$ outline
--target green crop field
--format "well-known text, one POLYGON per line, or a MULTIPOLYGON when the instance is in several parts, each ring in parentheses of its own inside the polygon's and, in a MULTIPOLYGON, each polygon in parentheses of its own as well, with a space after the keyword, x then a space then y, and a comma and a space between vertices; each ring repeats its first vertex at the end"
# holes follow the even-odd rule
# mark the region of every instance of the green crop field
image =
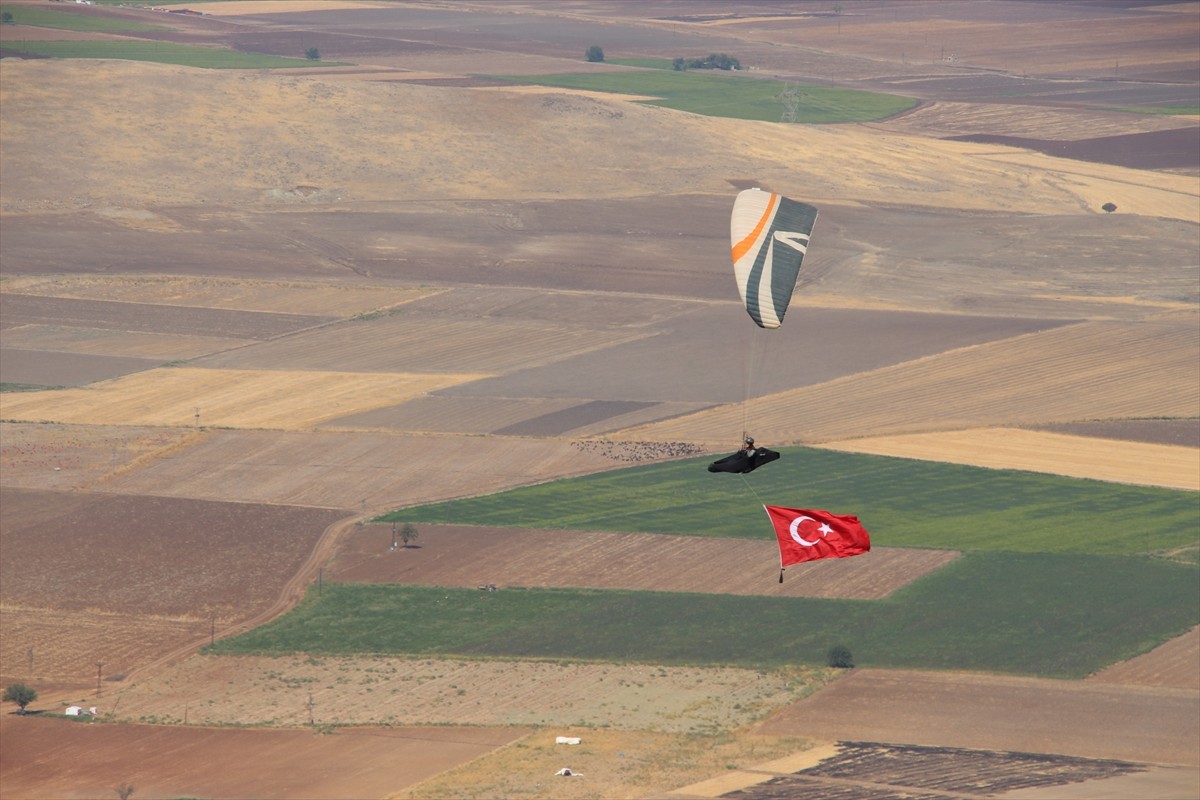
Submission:
POLYGON ((518 489, 494 495, 404 509, 379 517, 382 522, 469 524, 537 528, 666 533, 755 539, 772 534, 762 504, 818 509, 859 516, 877 546, 1027 552, 1126 555, 1198 550, 1200 546, 1200 503, 1195 493, 1022 472, 802 448, 781 448, 782 459, 747 476, 707 473, 706 458, 635 467, 518 489))
POLYGON ((830 647, 848 646, 860 666, 982 670, 1079 679, 1108 664, 1149 649, 1196 624, 1200 587, 1194 567, 1142 558, 985 553, 969 555, 884 601, 861 601, 571 589, 507 589, 492 593, 435 587, 327 584, 282 619, 207 649, 212 653, 372 653, 745 666, 759 668, 822 663, 830 647))
POLYGON ((1195 555, 1200 545, 1200 508, 1196 493, 802 448, 785 448, 781 460, 746 477, 706 473, 704 458, 629 468, 470 499, 403 509, 379 520, 564 529, 604 530, 769 538, 773 535, 759 501, 857 514, 871 531, 874 545, 964 549, 964 557, 881 601, 756 597, 579 589, 507 589, 494 593, 426 586, 325 585, 289 614, 269 625, 214 646, 215 653, 376 653, 764 666, 822 663, 829 648, 844 644, 862 666, 979 670, 1075 679, 1152 648, 1200 623, 1200 582, 1195 555))
POLYGON ((163 26, 87 15, 28 5, 6 5, 0 5, 0 13, 7 12, 12 13, 12 23, 16 24, 75 31, 120 31, 124 32, 137 31, 168 30, 163 26))
MULTIPOLYGON (((702 74, 692 71, 650 69, 641 71, 525 76, 488 76, 513 82, 658 98, 645 103, 702 115, 779 122, 784 108, 780 95, 788 87, 782 82, 736 74, 702 74)), ((838 123, 868 121, 886 117, 916 106, 916 100, 899 96, 813 85, 795 85, 799 97, 795 121, 803 123, 838 123)))
POLYGON ((206 68, 253 69, 318 66, 341 66, 341 62, 327 62, 242 52, 231 50, 178 44, 167 42, 133 41, 33 41, 8 42, 7 48, 34 54, 59 58, 133 60, 206 68))

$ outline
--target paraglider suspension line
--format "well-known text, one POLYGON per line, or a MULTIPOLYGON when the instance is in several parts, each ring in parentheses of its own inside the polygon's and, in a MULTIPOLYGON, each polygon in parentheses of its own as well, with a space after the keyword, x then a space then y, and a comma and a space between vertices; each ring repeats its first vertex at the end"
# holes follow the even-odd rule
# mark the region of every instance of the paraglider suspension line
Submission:
POLYGON ((765 505, 757 492, 746 477, 746 473, 738 473, 749 491, 753 494, 755 498, 760 504, 765 505))

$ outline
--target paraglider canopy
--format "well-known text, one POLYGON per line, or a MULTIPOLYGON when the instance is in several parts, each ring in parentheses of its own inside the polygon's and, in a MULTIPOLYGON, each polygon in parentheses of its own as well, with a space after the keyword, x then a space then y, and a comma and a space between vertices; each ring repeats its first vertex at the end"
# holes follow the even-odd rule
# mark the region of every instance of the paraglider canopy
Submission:
POLYGON ((818 213, 816 207, 759 189, 746 189, 736 196, 731 218, 731 252, 737 286, 747 312, 757 325, 763 328, 778 328, 781 324, 799 275, 801 266, 818 213))

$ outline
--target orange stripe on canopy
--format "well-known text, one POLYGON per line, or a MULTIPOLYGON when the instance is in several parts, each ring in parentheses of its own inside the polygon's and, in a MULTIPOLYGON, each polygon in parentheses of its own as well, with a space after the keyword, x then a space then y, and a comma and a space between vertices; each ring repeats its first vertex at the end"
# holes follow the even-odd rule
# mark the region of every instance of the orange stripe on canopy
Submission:
POLYGON ((732 248, 732 258, 735 263, 748 252, 754 242, 758 237, 771 215, 777 201, 778 195, 772 193, 767 207, 753 230, 732 248))

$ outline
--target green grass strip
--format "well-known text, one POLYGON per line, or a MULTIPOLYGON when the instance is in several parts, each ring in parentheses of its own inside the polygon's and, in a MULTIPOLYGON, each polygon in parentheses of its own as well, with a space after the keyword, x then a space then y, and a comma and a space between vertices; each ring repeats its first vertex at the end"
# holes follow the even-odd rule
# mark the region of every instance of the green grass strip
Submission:
MULTIPOLYGON (((13 16, 10 23, 55 29, 90 32, 104 32, 169 30, 169 27, 124 20, 93 16, 28 5, 14 5, 2 4, 0 8, 0 14, 7 12, 13 16)), ((6 47, 13 47, 13 39, 5 42, 6 47)))
MULTIPOLYGON (((658 97, 646 103, 702 115, 779 122, 784 108, 780 95, 788 87, 780 81, 735 75, 653 69, 641 71, 525 76, 488 76, 517 83, 552 86, 609 93, 658 97)), ((868 121, 883 118, 914 107, 916 100, 899 96, 807 84, 795 87, 799 93, 796 121, 803 123, 838 123, 868 121)))
POLYGON ((988 553, 969 555, 884 601, 864 601, 566 589, 505 589, 497 592, 418 586, 326 584, 280 620, 208 648, 215 653, 399 654, 743 666, 757 668, 823 663, 831 646, 846 645, 859 666, 997 671, 1050 677, 1081 678, 1107 665, 1148 650, 1198 623, 1200 584, 1194 567, 1147 559, 988 553))
POLYGON ((939 548, 963 550, 1126 555, 1172 551, 1174 557, 1194 559, 1200 544, 1200 500, 1195 492, 1136 486, 1033 473, 803 448, 781 448, 782 458, 746 476, 707 473, 708 457, 617 470, 512 490, 488 496, 402 509, 380 517, 379 521, 602 531, 663 533, 736 538, 771 538, 773 533, 761 504, 820 509, 858 516, 871 533, 874 546, 939 548))
POLYGON ((60 58, 129 60, 172 64, 204 68, 246 69, 343 66, 343 62, 326 62, 187 45, 165 42, 125 41, 23 41, 18 44, 9 41, 8 48, 45 56, 60 58))
POLYGON ((65 389, 65 386, 51 386, 9 382, 0 382, 0 393, 11 392, 28 392, 65 389))

